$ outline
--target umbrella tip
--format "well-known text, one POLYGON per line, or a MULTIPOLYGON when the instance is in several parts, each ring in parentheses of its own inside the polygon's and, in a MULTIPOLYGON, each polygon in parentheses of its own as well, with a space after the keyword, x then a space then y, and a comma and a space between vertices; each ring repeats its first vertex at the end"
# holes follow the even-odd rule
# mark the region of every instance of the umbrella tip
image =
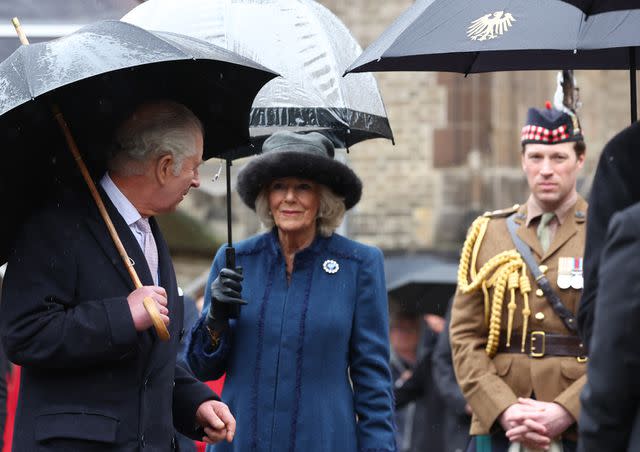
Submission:
POLYGON ((545 102, 545 107, 547 110, 551 110, 552 106, 551 102, 548 100, 546 101, 545 102))
POLYGON ((25 34, 22 29, 19 19, 17 17, 13 17, 11 21, 14 27, 20 41, 22 45, 27 45, 30 43, 29 42, 25 34))

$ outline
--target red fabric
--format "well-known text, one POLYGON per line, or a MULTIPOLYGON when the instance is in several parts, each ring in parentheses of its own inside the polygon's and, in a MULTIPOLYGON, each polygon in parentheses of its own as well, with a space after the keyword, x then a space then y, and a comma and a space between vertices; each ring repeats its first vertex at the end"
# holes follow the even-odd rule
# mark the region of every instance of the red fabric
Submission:
POLYGON ((14 425, 15 414, 17 406, 20 381, 20 366, 13 366, 13 370, 8 378, 7 385, 7 415, 4 436, 4 443, 3 452, 11 452, 12 440, 14 425))
MULTIPOLYGON (((223 387, 225 378, 224 374, 220 379, 213 381, 205 382, 216 394, 221 395, 223 387)), ((198 452, 205 452, 206 444, 202 442, 196 442, 196 448, 198 452)))
POLYGON ((567 126, 566 124, 552 130, 539 126, 533 125, 527 125, 523 127, 521 134, 521 141, 530 140, 552 144, 569 138, 569 134, 567 130, 567 126))
MULTIPOLYGON (((20 381, 20 367, 15 365, 7 383, 7 413, 6 426, 4 434, 4 443, 3 452, 10 452, 11 450, 15 414, 17 406, 20 381)), ((225 375, 218 380, 206 382, 207 385, 218 394, 221 394, 224 385, 225 375)), ((204 452, 206 445, 201 442, 196 442, 196 447, 198 452, 204 452)))

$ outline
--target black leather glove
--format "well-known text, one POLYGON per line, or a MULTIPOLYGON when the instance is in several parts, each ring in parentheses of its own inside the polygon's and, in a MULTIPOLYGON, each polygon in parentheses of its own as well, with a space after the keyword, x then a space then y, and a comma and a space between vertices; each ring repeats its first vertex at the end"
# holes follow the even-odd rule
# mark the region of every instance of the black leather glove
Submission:
POLYGON ((242 289, 241 282, 243 279, 241 266, 235 269, 223 268, 220 272, 218 276, 211 285, 211 301, 207 317, 207 322, 210 327, 217 331, 224 331, 228 326, 228 320, 231 318, 237 318, 239 311, 241 305, 248 304, 245 300, 241 299, 241 293, 242 289))

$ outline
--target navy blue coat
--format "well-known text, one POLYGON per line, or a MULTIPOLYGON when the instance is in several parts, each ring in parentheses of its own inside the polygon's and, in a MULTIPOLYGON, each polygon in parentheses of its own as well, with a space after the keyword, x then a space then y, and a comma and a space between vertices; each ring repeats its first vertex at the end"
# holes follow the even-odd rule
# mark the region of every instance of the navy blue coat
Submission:
MULTIPOLYGON (((171 320, 169 327, 170 341, 160 342, 153 331, 136 332, 126 299, 134 286, 89 195, 67 194, 63 201, 38 212, 24 228, 8 264, 3 289, 0 317, 2 338, 9 359, 23 367, 13 443, 13 451, 136 451, 140 450, 167 451, 173 449, 173 426, 192 437, 196 435, 194 418, 197 407, 205 400, 216 398, 213 393, 184 369, 176 366, 176 351, 182 334, 183 308, 168 250, 155 221, 151 222, 159 254, 160 284, 166 289, 171 320)), ((129 228, 106 196, 102 195, 115 226, 143 284, 152 285, 152 278, 141 249, 129 228)))
POLYGON ((581 395, 582 408, 579 423, 579 448, 580 452, 611 451, 640 451, 640 351, 638 335, 640 328, 640 202, 613 215, 600 260, 593 332, 590 348, 587 381, 581 395))
POLYGON ((587 230, 584 257, 584 287, 577 315, 579 332, 582 339, 588 344, 591 338, 594 319, 596 297, 598 293, 598 276, 600 257, 603 248, 610 219, 616 213, 640 201, 640 180, 636 171, 640 166, 640 153, 638 149, 640 142, 640 123, 636 122, 619 133, 607 143, 601 154, 590 192, 587 216, 587 230))
MULTIPOLYGON (((389 365, 388 317, 382 253, 378 249, 360 244, 335 234, 328 238, 317 237, 310 246, 296 254, 291 282, 287 284, 285 262, 275 230, 236 244, 237 265, 243 266, 244 278, 242 295, 248 302, 214 354, 202 318, 194 328, 187 349, 187 359, 195 374, 205 380, 215 379, 227 372, 223 394, 237 420, 237 431, 233 443, 220 443, 213 447, 214 451, 327 452, 395 452, 391 380, 389 365), (323 267, 331 259, 340 266, 335 273, 328 273, 323 267)), ((204 314, 209 310, 210 284, 224 265, 224 253, 222 248, 214 260, 205 297, 204 314)))

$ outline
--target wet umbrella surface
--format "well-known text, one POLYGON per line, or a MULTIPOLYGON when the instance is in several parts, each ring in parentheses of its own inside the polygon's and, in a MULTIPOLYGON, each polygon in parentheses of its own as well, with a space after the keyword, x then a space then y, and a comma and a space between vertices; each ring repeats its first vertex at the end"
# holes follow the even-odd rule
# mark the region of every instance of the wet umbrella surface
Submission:
POLYGON ((135 105, 145 100, 163 98, 182 102, 194 111, 205 124, 205 158, 220 156, 248 143, 248 114, 253 98, 261 86, 276 75, 253 61, 199 40, 171 33, 151 33, 135 26, 117 21, 106 21, 90 25, 61 39, 22 47, 0 64, 0 133, 3 137, 2 164, 0 171, 0 197, 4 213, 0 229, 0 262, 5 262, 14 236, 28 214, 65 188, 72 187, 85 190, 61 132, 50 109, 54 103, 59 106, 94 176, 99 176, 103 169, 104 151, 108 148, 113 130, 135 105))
POLYGON ((122 20, 153 30, 180 31, 236 52, 275 70, 282 76, 267 83, 256 96, 250 116, 251 133, 259 150, 261 142, 277 130, 320 131, 331 138, 338 149, 348 147, 370 138, 392 138, 392 134, 375 78, 369 74, 362 74, 349 78, 342 78, 343 71, 363 51, 344 24, 327 8, 312 0, 152 0, 148 0, 125 15, 122 20))
POLYGON ((463 0, 419 0, 404 13, 351 64, 347 72, 390 71, 434 71, 457 72, 465 74, 498 71, 564 69, 626 69, 630 71, 630 79, 632 122, 637 118, 635 74, 640 55, 640 9, 610 12, 588 16, 571 4, 558 0, 485 0, 481 1, 463 0))

